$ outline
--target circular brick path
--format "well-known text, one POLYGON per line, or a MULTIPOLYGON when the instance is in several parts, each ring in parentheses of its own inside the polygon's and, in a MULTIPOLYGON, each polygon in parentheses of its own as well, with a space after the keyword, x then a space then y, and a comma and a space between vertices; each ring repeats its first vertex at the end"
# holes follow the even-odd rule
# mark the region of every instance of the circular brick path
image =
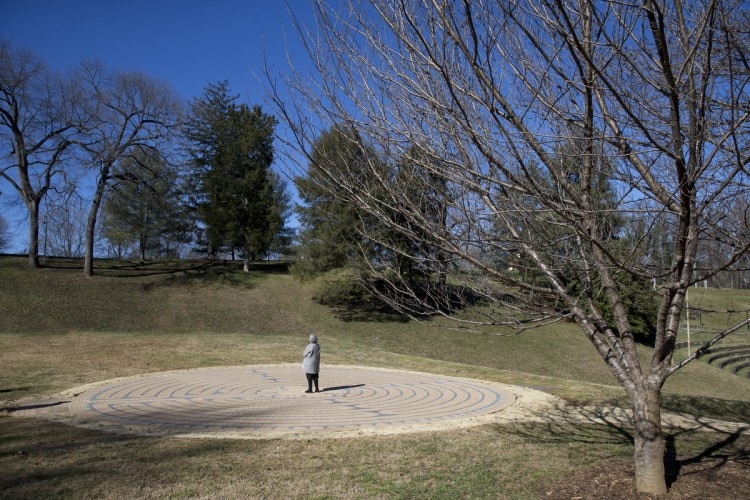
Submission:
POLYGON ((74 398, 67 406, 68 413, 81 425, 115 431, 180 436, 265 438, 274 437, 329 437, 439 429, 475 425, 492 420, 493 414, 513 404, 514 395, 497 385, 473 380, 394 370, 340 366, 324 366, 320 375, 320 393, 305 394, 306 381, 299 365, 267 365, 257 366, 212 368, 159 373, 117 380, 86 391, 74 398))

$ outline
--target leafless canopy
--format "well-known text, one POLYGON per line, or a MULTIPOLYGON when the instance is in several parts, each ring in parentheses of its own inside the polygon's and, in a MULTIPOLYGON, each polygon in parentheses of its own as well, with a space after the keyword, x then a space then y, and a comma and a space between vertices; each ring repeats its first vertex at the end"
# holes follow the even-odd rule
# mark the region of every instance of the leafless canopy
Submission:
POLYGON ((84 153, 84 161, 89 169, 96 174, 96 183, 92 203, 87 220, 84 274, 88 276, 93 275, 94 242, 97 219, 106 187, 111 180, 112 170, 116 162, 129 158, 138 158, 138 154, 146 151, 159 155, 163 155, 163 146, 169 143, 169 136, 180 122, 182 106, 174 90, 165 83, 135 72, 111 72, 96 60, 82 64, 77 70, 77 76, 86 99, 81 109, 87 118, 81 127, 79 143, 84 153))
POLYGON ((38 267, 39 217, 40 207, 47 194, 64 185, 67 173, 64 167, 64 160, 71 146, 77 120, 71 84, 62 76, 49 70, 42 60, 30 52, 13 46, 8 41, 0 40, 0 148, 0 180, 7 182, 19 195, 29 213, 29 267, 38 267))
MULTIPOLYGON (((380 154, 366 170, 327 172, 337 194, 393 229, 441 251, 411 257, 421 260, 450 255, 448 269, 464 283, 490 297, 508 297, 495 289, 512 287, 524 301, 525 311, 550 314, 548 297, 555 297, 555 312, 564 311, 586 325, 589 334, 630 331, 626 314, 615 314, 615 324, 606 324, 596 304, 602 295, 614 312, 623 305, 618 277, 624 273, 654 282, 667 290, 661 316, 663 343, 675 335, 677 319, 665 313, 680 310, 687 286, 745 261, 750 237, 748 214, 748 36, 748 14, 740 2, 589 2, 585 1, 497 2, 402 1, 318 8, 319 25, 315 36, 306 37, 317 72, 284 82, 296 100, 276 89, 277 102, 291 127, 290 142, 307 155, 319 134, 333 124, 352 128, 367 147, 376 146, 380 154), (413 196, 414 186, 442 179, 444 219, 425 217, 423 202, 413 196), (405 160, 420 168, 394 174, 405 160), (396 166, 384 172, 384 159, 396 166), (394 221, 394 210, 404 215, 394 221)), ((389 277, 378 261, 376 270, 389 277)), ((508 319, 487 317, 489 323, 508 319)))

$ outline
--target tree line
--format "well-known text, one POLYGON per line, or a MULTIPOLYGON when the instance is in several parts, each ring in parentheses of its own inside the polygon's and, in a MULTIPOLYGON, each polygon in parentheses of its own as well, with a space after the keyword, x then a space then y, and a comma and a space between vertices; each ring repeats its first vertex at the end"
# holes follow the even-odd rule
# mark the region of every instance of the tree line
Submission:
MULTIPOLYGON (((24 205, 28 223, 29 267, 40 267, 40 251, 57 255, 84 256, 84 273, 92 276, 95 251, 99 249, 114 257, 181 257, 189 254, 213 257, 228 255, 248 262, 288 248, 291 234, 287 221, 291 205, 284 181, 273 171, 275 118, 256 105, 250 106, 231 93, 227 81, 207 84, 203 95, 186 104, 169 85, 139 72, 115 71, 96 61, 85 61, 67 72, 53 72, 40 57, 5 40, 0 43, 0 139, 4 152, 0 177, 24 205)), ((7 244, 7 221, 0 219, 0 243, 7 244)))

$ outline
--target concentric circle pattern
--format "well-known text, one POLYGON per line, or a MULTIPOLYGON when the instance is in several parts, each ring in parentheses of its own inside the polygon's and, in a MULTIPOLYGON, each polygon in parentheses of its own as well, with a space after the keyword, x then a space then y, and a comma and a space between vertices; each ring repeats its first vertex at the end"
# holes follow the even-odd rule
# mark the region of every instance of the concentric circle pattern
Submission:
POLYGON ((83 393, 70 403, 69 411, 89 424, 112 430, 173 435, 268 437, 291 434, 306 438, 321 434, 381 432, 390 430, 397 432, 428 428, 433 424, 453 422, 458 426, 487 416, 513 403, 513 397, 503 389, 479 381, 402 371, 339 366, 325 366, 320 375, 320 393, 306 394, 306 379, 298 365, 269 365, 204 369, 160 373, 122 380, 83 393))

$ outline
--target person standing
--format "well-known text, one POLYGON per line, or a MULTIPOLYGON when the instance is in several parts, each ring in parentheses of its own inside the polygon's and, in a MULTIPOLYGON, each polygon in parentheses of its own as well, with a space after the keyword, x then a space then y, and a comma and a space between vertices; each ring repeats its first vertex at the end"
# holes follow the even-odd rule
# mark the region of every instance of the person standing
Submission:
POLYGON ((310 342, 305 349, 303 355, 303 368, 307 377, 308 389, 304 392, 309 393, 313 393, 313 382, 315 388, 314 392, 319 392, 319 386, 320 348, 316 335, 311 335, 309 340, 310 342))

